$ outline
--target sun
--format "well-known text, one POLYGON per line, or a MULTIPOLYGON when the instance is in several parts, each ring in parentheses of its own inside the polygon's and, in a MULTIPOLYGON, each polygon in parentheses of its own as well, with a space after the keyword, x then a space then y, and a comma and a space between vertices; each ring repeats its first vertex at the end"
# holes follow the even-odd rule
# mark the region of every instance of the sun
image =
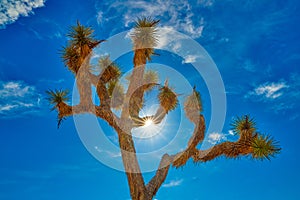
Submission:
POLYGON ((158 108, 160 106, 155 104, 149 107, 141 109, 141 116, 137 119, 135 119, 138 126, 132 130, 132 134, 135 138, 144 139, 148 139, 159 138, 157 137, 153 137, 160 134, 165 124, 166 119, 165 118, 162 122, 158 123, 158 117, 161 117, 154 114, 156 114, 155 112, 158 108))
POLYGON ((153 123, 153 119, 148 119, 144 122, 144 126, 145 128, 151 126, 153 123))

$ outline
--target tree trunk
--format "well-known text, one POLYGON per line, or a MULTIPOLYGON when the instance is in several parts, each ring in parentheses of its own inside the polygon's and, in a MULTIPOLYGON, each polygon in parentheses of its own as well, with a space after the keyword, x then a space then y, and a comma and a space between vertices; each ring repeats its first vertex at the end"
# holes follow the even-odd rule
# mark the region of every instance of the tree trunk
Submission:
MULTIPOLYGON (((139 86, 143 82, 143 78, 145 67, 146 61, 143 50, 136 50, 134 58, 134 67, 133 71, 125 98, 121 116, 121 121, 124 123, 121 125, 123 130, 119 134, 119 144, 121 149, 121 153, 124 167, 127 177, 130 190, 130 193, 132 200, 150 200, 153 198, 148 195, 147 191, 137 158, 133 139, 131 133, 131 128, 129 101, 131 97, 134 92, 139 86)), ((135 112, 138 114, 138 111, 135 112)))

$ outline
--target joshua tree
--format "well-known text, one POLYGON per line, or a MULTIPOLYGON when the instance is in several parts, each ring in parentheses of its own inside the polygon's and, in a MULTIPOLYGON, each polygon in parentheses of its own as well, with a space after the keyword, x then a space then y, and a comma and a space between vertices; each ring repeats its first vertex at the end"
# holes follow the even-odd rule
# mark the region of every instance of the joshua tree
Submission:
POLYGON ((233 130, 240 138, 234 142, 225 141, 205 150, 201 150, 196 147, 203 142, 205 134, 205 120, 202 114, 202 104, 200 94, 194 86, 192 93, 185 99, 184 108, 186 116, 194 125, 194 130, 186 148, 182 151, 174 155, 163 154, 158 168, 152 179, 146 184, 143 177, 138 161, 132 133, 132 129, 136 127, 141 127, 150 122, 156 124, 160 124, 167 114, 176 108, 178 102, 177 95, 172 88, 169 87, 168 80, 162 87, 157 83, 158 79, 157 74, 153 71, 146 71, 145 67, 155 53, 154 49, 158 41, 157 28, 159 21, 148 18, 141 18, 136 21, 134 29, 131 35, 134 53, 132 74, 128 77, 128 87, 126 93, 123 86, 118 82, 121 72, 118 66, 107 57, 103 57, 99 61, 98 69, 100 73, 93 73, 90 65, 91 53, 95 47, 105 40, 94 40, 92 28, 83 26, 78 21, 77 25, 72 27, 68 35, 69 41, 65 48, 63 48, 62 57, 65 64, 68 68, 75 76, 80 97, 80 101, 78 105, 71 106, 66 103, 68 92, 63 90, 51 90, 47 91, 50 103, 54 105, 53 109, 56 109, 58 113, 58 126, 63 119, 69 116, 85 113, 91 113, 106 121, 117 132, 124 167, 127 177, 130 190, 130 194, 133 200, 149 200, 154 197, 166 178, 170 167, 180 167, 186 164, 189 158, 198 163, 207 162, 221 156, 229 158, 236 158, 242 156, 250 156, 254 159, 269 159, 281 151, 277 144, 271 137, 259 134, 256 129, 254 120, 247 115, 237 118, 232 124, 233 130), (140 112, 144 104, 144 93, 156 87, 158 90, 158 98, 160 105, 154 115, 141 117, 140 112), (100 105, 93 105, 91 85, 96 86, 96 91, 100 101, 100 105), (121 113, 118 117, 112 109, 119 109, 121 113))

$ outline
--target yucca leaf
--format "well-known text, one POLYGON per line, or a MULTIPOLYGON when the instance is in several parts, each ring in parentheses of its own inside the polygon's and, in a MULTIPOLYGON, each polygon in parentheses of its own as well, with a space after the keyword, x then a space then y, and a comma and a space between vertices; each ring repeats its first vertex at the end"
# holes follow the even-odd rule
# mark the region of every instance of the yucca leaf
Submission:
POLYGON ((159 22, 159 20, 155 20, 149 17, 143 17, 141 18, 137 18, 139 19, 135 22, 135 26, 133 32, 131 33, 131 37, 133 41, 134 45, 134 49, 143 49, 146 59, 151 60, 151 56, 155 54, 153 49, 157 44, 158 40, 157 37, 157 25, 159 22))
POLYGON ((79 58, 79 55, 75 48, 73 47, 69 45, 70 46, 63 47, 62 52, 61 50, 62 56, 62 58, 66 66, 68 66, 69 70, 73 72, 73 73, 77 73, 77 72, 79 68, 80 67, 78 62, 79 58))
POLYGON ((68 94, 69 94, 68 90, 64 90, 60 89, 61 90, 54 89, 56 90, 50 90, 50 89, 46 91, 46 94, 49 96, 46 98, 49 102, 49 103, 53 105, 53 108, 51 109, 55 109, 59 103, 64 102, 69 100, 68 94))
POLYGON ((275 156, 276 154, 280 153, 281 149, 278 144, 278 142, 268 135, 264 135, 258 134, 253 139, 252 144, 253 154, 252 152, 252 157, 256 159, 260 159, 261 160, 266 159, 270 160, 270 158, 275 156))
POLYGON ((232 129, 235 134, 240 134, 242 131, 247 130, 253 132, 255 132, 256 128, 256 124, 253 118, 251 118, 247 115, 245 115, 241 117, 238 117, 231 123, 232 129))
POLYGON ((160 104, 166 111, 167 112, 168 112, 175 109, 178 104, 177 94, 170 89, 167 85, 166 83, 165 86, 161 87, 159 92, 158 97, 160 104))
POLYGON ((111 80, 118 80, 120 77, 122 73, 119 66, 114 62, 111 61, 109 57, 110 56, 103 56, 105 57, 101 57, 98 62, 98 67, 99 67, 98 71, 101 72, 101 77, 104 82, 107 82, 111 80))
POLYGON ((67 36, 71 39, 70 42, 73 45, 71 46, 82 47, 85 45, 86 45, 90 46, 91 44, 96 42, 96 41, 93 36, 93 29, 92 31, 91 27, 86 27, 82 25, 81 25, 79 21, 77 21, 77 25, 75 26, 71 26, 71 28, 67 36))

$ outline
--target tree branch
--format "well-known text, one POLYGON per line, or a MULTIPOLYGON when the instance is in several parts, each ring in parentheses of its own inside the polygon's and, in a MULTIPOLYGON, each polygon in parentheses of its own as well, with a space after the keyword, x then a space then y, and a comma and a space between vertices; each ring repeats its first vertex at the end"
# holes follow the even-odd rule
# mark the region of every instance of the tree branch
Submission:
POLYGON ((176 167, 179 167, 185 164, 189 158, 191 158, 197 151, 196 147, 199 143, 203 141, 204 137, 205 127, 205 121, 203 115, 199 115, 199 119, 194 121, 195 127, 194 132, 188 143, 188 147, 183 151, 175 155, 171 156, 167 154, 165 154, 162 158, 158 169, 156 173, 152 179, 149 182, 146 187, 149 194, 150 195, 154 196, 162 184, 165 180, 167 176, 169 168, 170 168, 171 164, 176 167))
POLYGON ((165 154, 162 158, 160 163, 159 166, 158 170, 157 170, 155 175, 146 186, 147 192, 151 197, 155 196, 158 190, 159 189, 166 178, 171 164, 172 162, 172 158, 167 154, 165 154))
POLYGON ((206 162, 214 159, 220 156, 225 156, 229 158, 237 158, 238 156, 251 154, 253 152, 252 145, 252 139, 256 137, 256 133, 255 135, 253 135, 251 130, 243 130, 241 133, 239 140, 235 142, 224 142, 214 146, 206 150, 197 150, 195 154, 193 156, 193 160, 196 162, 206 162))

